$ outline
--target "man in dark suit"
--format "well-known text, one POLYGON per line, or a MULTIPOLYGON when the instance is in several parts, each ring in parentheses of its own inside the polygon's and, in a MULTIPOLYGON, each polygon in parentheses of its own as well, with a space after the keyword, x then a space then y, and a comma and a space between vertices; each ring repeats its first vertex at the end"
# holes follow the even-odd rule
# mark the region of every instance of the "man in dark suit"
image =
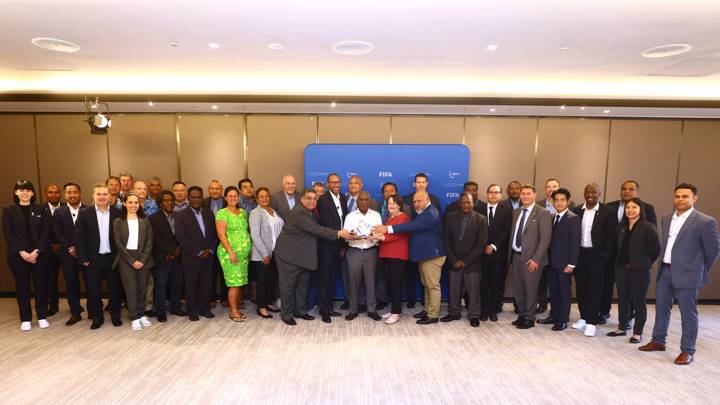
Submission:
MULTIPOLYGON (((221 300, 221 307, 228 307, 228 290, 222 269, 216 254, 214 255, 210 293, 210 307, 215 308, 217 300, 221 300), (218 289, 218 282, 219 284, 219 292, 218 289)), ((211 180, 208 189, 209 196, 203 199, 202 205, 203 209, 211 211, 214 217, 219 210, 226 207, 227 203, 223 196, 223 187, 219 180, 211 180)))
POLYGON ((189 208, 181 211, 175 215, 175 237, 181 247, 182 263, 185 282, 185 293, 188 316, 190 321, 199 321, 199 315, 208 318, 215 318, 209 306, 213 267, 213 263, 218 244, 218 239, 215 226, 214 216, 210 210, 202 208, 203 190, 197 186, 193 186, 188 189, 189 208))
POLYGON ((318 265, 317 246, 317 238, 321 238, 334 241, 340 238, 347 239, 353 239, 349 231, 328 228, 317 224, 311 212, 317 207, 317 197, 313 189, 304 189, 298 202, 286 217, 284 226, 276 242, 274 251, 278 267, 280 297, 282 305, 281 309, 283 321, 288 325, 296 325, 295 318, 310 320, 316 319, 307 313, 306 305, 308 285, 312 271, 316 270, 318 265))
POLYGON ((599 202, 600 195, 599 186, 594 183, 589 183, 584 190, 584 203, 571 210, 581 218, 581 250, 577 265, 573 272, 576 283, 576 293, 581 319, 572 325, 574 329, 583 330, 586 337, 593 337, 596 332, 597 324, 604 323, 604 319, 600 316, 604 279, 612 255, 614 240, 614 214, 607 206, 599 202))
MULTIPOLYGON (((483 201, 479 199, 479 187, 477 183, 473 181, 466 181, 463 186, 463 194, 470 194, 473 199, 473 209, 479 213, 483 214, 481 209, 483 201)), ((460 198, 459 200, 454 201, 447 206, 445 210, 446 217, 449 212, 455 211, 460 209, 460 198)))
POLYGON ((437 209, 439 213, 442 213, 440 201, 436 195, 432 194, 428 191, 429 185, 428 176, 424 173, 421 172, 416 174, 414 178, 413 183, 414 192, 401 198, 406 202, 406 207, 403 207, 405 212, 409 212, 411 217, 414 218, 418 215, 413 208, 408 202, 413 201, 414 194, 418 192, 427 192, 431 203, 437 209))
POLYGON ((287 221, 287 217, 292 209, 298 204, 301 197, 300 194, 296 190, 296 179, 291 175, 285 175, 282 180, 282 191, 273 194, 271 198, 271 206, 280 216, 283 220, 287 221))
POLYGON ((509 242, 509 256, 513 277, 514 294, 520 317, 512 323, 519 329, 528 329, 534 327, 537 301, 538 285, 544 268, 547 264, 547 252, 550 244, 552 233, 552 219, 549 212, 535 203, 536 194, 535 187, 531 185, 525 185, 521 187, 520 198, 522 206, 513 211, 512 233, 509 242))
POLYGON ((112 268, 116 252, 113 233, 113 221, 120 216, 120 210, 109 204, 109 190, 105 184, 95 184, 93 192, 94 205, 81 209, 78 214, 78 218, 75 225, 75 234, 77 246, 77 259, 83 269, 86 282, 87 306, 89 316, 93 319, 91 329, 99 329, 104 322, 102 299, 102 280, 106 281, 109 293, 109 306, 113 326, 121 326, 121 301, 122 295, 120 274, 117 270, 112 268))
POLYGON ((520 182, 516 180, 512 180, 507 186, 507 191, 508 198, 502 201, 502 204, 508 207, 511 211, 518 208, 522 205, 520 201, 520 194, 522 186, 520 182))
POLYGON ((74 183, 68 183, 63 186, 64 192, 64 197, 67 205, 57 208, 53 217, 53 234, 60 246, 60 253, 59 257, 62 268, 66 291, 66 295, 71 314, 66 324, 68 326, 75 324, 82 319, 81 315, 82 309, 80 302, 80 287, 79 280, 80 268, 77 259, 77 245, 75 235, 75 226, 79 215, 79 211, 86 207, 81 202, 81 191, 80 186, 74 183))
POLYGON ((502 309, 508 265, 508 253, 507 248, 510 235, 512 220, 512 210, 505 204, 501 204, 502 188, 499 184, 492 183, 487 189, 487 203, 480 203, 480 213, 486 216, 488 224, 488 239, 484 250, 481 282, 480 286, 481 302, 481 320, 485 321, 489 319, 494 322, 498 320, 497 315, 502 309))
POLYGON ((580 238, 581 228, 580 217, 575 214, 568 209, 571 196, 570 192, 564 188, 558 188, 552 195, 556 214, 554 215, 552 237, 548 255, 549 263, 545 270, 548 274, 548 281, 550 289, 551 311, 547 318, 539 320, 539 324, 553 324, 552 331, 559 331, 567 329, 567 323, 569 319, 571 300, 572 273, 577 265, 580 249, 580 238))
POLYGON ((444 231, 443 233, 449 267, 449 295, 448 314, 440 319, 443 323, 461 319, 461 307, 460 302, 464 292, 467 291, 469 303, 467 316, 472 327, 478 327, 480 322, 481 308, 480 285, 483 263, 482 259, 488 237, 488 227, 486 217, 474 210, 474 203, 476 199, 470 193, 460 195, 460 209, 447 213, 443 225, 444 231))
MULTIPOLYGON (((60 246, 52 231, 49 237, 50 246, 50 250, 44 258, 45 262, 45 268, 47 272, 47 287, 48 309, 47 316, 54 316, 59 310, 58 280, 60 268, 60 246)), ((52 220, 57 209, 65 205, 61 200, 61 190, 59 186, 55 184, 50 184, 45 189, 45 194, 46 202, 43 206, 43 210, 46 216, 49 220, 48 224, 52 226, 52 220)))
POLYGON ((155 285, 153 299, 157 320, 165 323, 167 319, 165 306, 166 294, 169 286, 170 295, 169 297, 171 313, 178 316, 188 316, 182 309, 180 301, 183 287, 183 270, 180 262, 181 250, 175 236, 174 196, 170 190, 161 190, 159 198, 160 211, 150 216, 149 220, 153 230, 153 255, 155 266, 151 269, 155 285))
MULTIPOLYGON (((331 323, 331 316, 339 316, 342 315, 334 310, 332 301, 334 293, 337 275, 340 271, 340 267, 345 248, 345 244, 341 239, 329 240, 321 238, 318 241, 318 254, 319 304, 320 314, 324 323, 331 323)), ((343 229, 343 223, 347 213, 347 198, 340 192, 341 178, 335 173, 330 173, 327 178, 328 191, 317 200, 317 210, 319 214, 319 224, 330 229, 339 230, 343 229)))
POLYGON ((681 354, 675 359, 675 364, 686 365, 693 361, 698 333, 698 323, 697 300, 700 288, 709 283, 708 273, 720 255, 720 236, 716 219, 694 209, 694 205, 697 200, 697 188, 691 184, 683 183, 675 186, 673 203, 675 208, 675 213, 664 217, 662 221, 661 267, 658 272, 656 288, 656 311, 652 342, 640 347, 640 351, 665 351, 668 328, 674 299, 677 299, 681 314, 682 331, 681 340, 681 354))

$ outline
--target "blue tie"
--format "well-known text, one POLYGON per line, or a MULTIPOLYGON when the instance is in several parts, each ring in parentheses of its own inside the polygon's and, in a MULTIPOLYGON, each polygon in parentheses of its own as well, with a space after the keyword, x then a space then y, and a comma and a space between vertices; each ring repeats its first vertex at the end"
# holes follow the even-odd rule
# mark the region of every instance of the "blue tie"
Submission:
POLYGON ((353 212, 355 209, 355 199, 351 197, 349 202, 348 205, 348 213, 353 212))
POLYGON ((522 245, 522 235, 527 213, 527 208, 523 208, 522 210, 523 212, 520 219, 520 223, 516 234, 516 239, 515 244, 519 249, 522 245))

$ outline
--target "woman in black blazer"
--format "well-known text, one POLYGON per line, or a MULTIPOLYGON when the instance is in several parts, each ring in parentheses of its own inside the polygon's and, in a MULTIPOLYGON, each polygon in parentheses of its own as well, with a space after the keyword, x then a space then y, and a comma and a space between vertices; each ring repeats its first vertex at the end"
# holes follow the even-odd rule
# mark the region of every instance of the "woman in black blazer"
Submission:
POLYGON ((35 193, 33 184, 26 180, 20 180, 15 184, 13 199, 14 203, 4 209, 2 219, 3 233, 7 243, 7 261, 15 280, 17 299, 20 315, 22 331, 29 331, 31 327, 32 316, 31 301, 31 277, 35 292, 35 309, 40 328, 48 328, 47 313, 46 275, 43 264, 49 244, 49 235, 50 227, 49 218, 46 218, 40 205, 35 204, 35 193))
POLYGON ((625 209, 626 218, 616 227, 616 280, 619 298, 619 322, 618 331, 608 332, 607 336, 625 336, 628 323, 630 319, 631 307, 635 314, 635 322, 630 343, 639 343, 642 339, 643 328, 647 318, 646 301, 646 296, 650 281, 650 269, 660 253, 660 245, 657 231, 654 225, 645 219, 642 209, 643 205, 642 201, 636 197, 626 202, 625 209))

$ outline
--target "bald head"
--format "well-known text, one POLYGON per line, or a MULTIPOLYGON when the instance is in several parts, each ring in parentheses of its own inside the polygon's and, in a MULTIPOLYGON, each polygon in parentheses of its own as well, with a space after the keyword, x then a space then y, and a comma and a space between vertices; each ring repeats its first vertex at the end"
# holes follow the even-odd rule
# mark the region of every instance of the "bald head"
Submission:
POLYGON ((429 194, 425 191, 417 191, 413 197, 413 206, 416 212, 420 212, 426 207, 429 202, 429 194))

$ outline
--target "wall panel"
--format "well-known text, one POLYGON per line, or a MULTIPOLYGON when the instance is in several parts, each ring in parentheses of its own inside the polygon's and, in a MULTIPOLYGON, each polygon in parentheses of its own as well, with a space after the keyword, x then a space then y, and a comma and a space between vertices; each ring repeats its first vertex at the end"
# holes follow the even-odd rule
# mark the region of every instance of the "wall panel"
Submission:
POLYGON ((464 117, 441 117, 419 116, 397 116, 392 118, 392 144, 459 144, 463 143, 464 128, 464 117))
POLYGON ((382 144, 386 144, 390 142, 391 120, 390 116, 320 116, 318 130, 320 143, 345 143, 382 144))

